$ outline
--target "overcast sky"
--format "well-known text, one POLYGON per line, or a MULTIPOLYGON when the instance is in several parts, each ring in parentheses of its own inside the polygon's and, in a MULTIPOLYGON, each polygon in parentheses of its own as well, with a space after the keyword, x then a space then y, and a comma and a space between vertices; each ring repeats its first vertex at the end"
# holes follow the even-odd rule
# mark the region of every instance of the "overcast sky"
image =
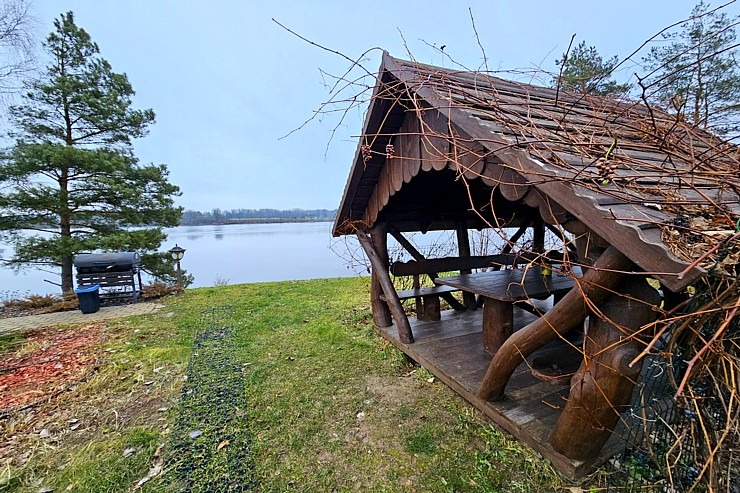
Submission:
MULTIPOLYGON (((183 192, 178 205, 199 210, 243 208, 336 208, 341 198, 362 123, 362 110, 351 111, 327 150, 332 131, 338 121, 336 114, 325 115, 284 139, 278 139, 299 126, 331 96, 319 69, 341 75, 350 62, 302 41, 273 22, 273 18, 308 39, 354 58, 377 46, 402 59, 411 56, 421 62, 451 67, 452 63, 432 47, 445 45, 444 52, 469 68, 478 69, 484 60, 471 23, 470 7, 490 69, 541 69, 554 72, 556 59, 565 51, 572 35, 597 47, 603 57, 627 56, 645 40, 664 27, 689 16, 695 0, 566 1, 506 0, 459 2, 449 0, 348 2, 341 1, 155 0, 36 0, 34 7, 41 37, 46 37, 61 12, 73 10, 77 24, 88 31, 116 72, 126 72, 136 91, 135 106, 153 108, 158 116, 147 137, 135 141, 135 152, 142 162, 167 163, 173 181, 183 192)), ((380 64, 380 51, 374 50, 362 64, 374 73, 380 64)), ((637 68, 629 64, 619 77, 627 78, 637 68)), ((730 5, 727 14, 738 14, 738 5, 730 5)))

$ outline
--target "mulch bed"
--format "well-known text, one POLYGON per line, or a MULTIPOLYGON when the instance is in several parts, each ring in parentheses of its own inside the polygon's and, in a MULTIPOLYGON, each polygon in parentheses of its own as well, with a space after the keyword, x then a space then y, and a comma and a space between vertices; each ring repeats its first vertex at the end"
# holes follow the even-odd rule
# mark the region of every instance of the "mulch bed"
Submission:
POLYGON ((95 364, 99 355, 102 332, 101 327, 89 326, 85 328, 70 329, 44 328, 25 333, 18 342, 0 350, 0 416, 17 409, 51 398, 86 376, 95 364))

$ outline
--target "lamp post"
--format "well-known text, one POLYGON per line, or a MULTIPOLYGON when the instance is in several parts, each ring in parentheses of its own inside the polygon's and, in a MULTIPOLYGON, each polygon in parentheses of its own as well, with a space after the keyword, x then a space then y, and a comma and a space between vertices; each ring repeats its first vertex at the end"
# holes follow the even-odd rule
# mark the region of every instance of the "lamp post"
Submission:
POLYGON ((176 244, 175 246, 168 251, 173 259, 177 262, 177 287, 182 289, 181 269, 180 262, 184 256, 186 249, 180 247, 176 244))

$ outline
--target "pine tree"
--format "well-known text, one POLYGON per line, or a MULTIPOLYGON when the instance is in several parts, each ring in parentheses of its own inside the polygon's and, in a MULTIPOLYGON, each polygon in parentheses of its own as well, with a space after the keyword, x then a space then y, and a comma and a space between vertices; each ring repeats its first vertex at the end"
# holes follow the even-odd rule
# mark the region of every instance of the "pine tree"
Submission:
POLYGON ((619 84, 611 78, 612 71, 619 61, 617 55, 604 61, 594 46, 587 46, 583 40, 569 53, 563 55, 555 64, 562 68, 560 74, 554 77, 552 83, 554 87, 559 86, 563 90, 568 92, 585 93, 601 95, 618 95, 627 92, 630 86, 626 84, 619 84))
POLYGON ((86 31, 75 24, 73 14, 69 12, 58 17, 43 46, 51 59, 45 71, 36 81, 27 83, 22 103, 10 109, 15 127, 15 145, 4 154, 0 175, 0 228, 12 237, 15 250, 11 265, 53 265, 61 268, 61 289, 66 292, 73 288, 73 256, 80 252, 103 251, 138 251, 143 254, 144 268, 158 276, 166 276, 172 267, 156 251, 165 237, 161 227, 177 226, 182 210, 174 206, 173 198, 181 192, 169 182, 166 165, 140 165, 132 150, 132 139, 146 135, 147 128, 155 119, 154 111, 132 109, 134 91, 125 74, 115 73, 108 62, 99 56, 99 49, 86 31))
POLYGON ((709 5, 702 1, 694 7, 690 20, 682 24, 677 31, 664 34, 666 45, 653 47, 643 61, 650 74, 643 83, 647 97, 653 102, 664 108, 676 110, 684 120, 698 127, 705 128, 721 133, 737 130, 740 111, 740 72, 737 60, 738 52, 734 27, 738 18, 731 18, 727 14, 709 10, 709 5))

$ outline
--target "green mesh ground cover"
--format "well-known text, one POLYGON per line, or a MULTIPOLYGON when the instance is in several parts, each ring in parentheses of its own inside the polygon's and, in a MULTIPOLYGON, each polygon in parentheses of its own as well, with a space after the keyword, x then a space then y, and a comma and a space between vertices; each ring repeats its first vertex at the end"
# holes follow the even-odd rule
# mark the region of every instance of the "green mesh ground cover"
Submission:
POLYGON ((230 307, 224 307, 203 312, 203 330, 197 334, 187 370, 187 379, 183 387, 179 409, 179 415, 174 429, 167 463, 173 465, 171 474, 184 492, 235 492, 248 491, 254 488, 251 436, 248 428, 244 387, 243 367, 236 361, 233 344, 233 333, 228 324, 230 307))

